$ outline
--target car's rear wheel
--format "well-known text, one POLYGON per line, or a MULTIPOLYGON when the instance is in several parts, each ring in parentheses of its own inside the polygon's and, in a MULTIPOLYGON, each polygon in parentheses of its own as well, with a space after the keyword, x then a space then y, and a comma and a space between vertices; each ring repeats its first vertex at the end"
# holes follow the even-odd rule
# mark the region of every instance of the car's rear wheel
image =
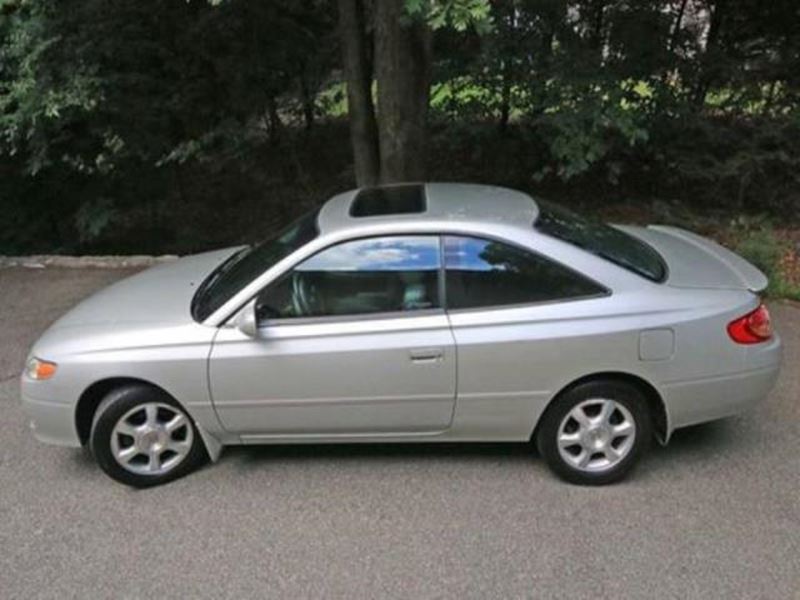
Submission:
POLYGON ((652 435, 652 427, 645 397, 637 387, 624 382, 608 380, 586 382, 569 389, 557 398, 542 417, 536 440, 540 453, 553 471, 569 482, 587 485, 601 485, 621 481, 636 464, 648 446, 652 435))
POLYGON ((113 479, 135 487, 146 487, 168 482, 188 473, 201 463, 205 455, 203 444, 190 417, 173 399, 159 390, 143 385, 132 385, 111 392, 101 403, 94 416, 90 439, 90 447, 100 467, 113 479))

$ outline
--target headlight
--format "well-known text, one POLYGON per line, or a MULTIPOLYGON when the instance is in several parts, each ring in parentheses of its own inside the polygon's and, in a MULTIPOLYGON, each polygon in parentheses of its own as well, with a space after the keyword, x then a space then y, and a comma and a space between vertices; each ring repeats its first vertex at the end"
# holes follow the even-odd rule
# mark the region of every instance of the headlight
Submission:
POLYGON ((35 380, 46 380, 51 378, 55 375, 57 367, 56 363, 47 361, 33 357, 27 363, 25 371, 28 378, 35 380))

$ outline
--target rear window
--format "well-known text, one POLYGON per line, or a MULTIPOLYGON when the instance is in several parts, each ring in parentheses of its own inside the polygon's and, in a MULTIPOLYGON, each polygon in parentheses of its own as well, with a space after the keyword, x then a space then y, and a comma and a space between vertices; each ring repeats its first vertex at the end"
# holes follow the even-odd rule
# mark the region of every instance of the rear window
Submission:
POLYGON ((356 217, 385 216, 389 215, 421 213, 425 211, 426 207, 424 191, 424 186, 416 184, 405 184, 389 186, 366 188, 359 191, 354 199, 350 209, 350 216, 356 217))
POLYGON ((557 205, 537 200, 540 212, 534 226, 538 231, 572 244, 614 263, 654 282, 662 282, 666 279, 667 269, 662 258, 652 247, 640 240, 620 230, 598 221, 585 218, 557 205))

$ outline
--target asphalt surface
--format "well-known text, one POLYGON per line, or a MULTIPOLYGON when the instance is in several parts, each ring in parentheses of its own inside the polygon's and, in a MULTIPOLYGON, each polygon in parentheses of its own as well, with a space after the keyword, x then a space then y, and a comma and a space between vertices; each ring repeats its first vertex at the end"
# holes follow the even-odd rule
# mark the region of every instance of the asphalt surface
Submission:
POLYGON ((599 489, 574 487, 556 480, 527 445, 323 446, 226 449, 220 462, 172 484, 145 491, 130 490, 105 477, 83 451, 40 445, 29 433, 19 406, 17 377, 29 346, 46 326, 79 299, 126 273, 112 270, 1 269, 0 282, 0 598, 69 597, 154 597, 426 598, 437 597, 480 598, 800 598, 800 309, 784 303, 772 307, 786 344, 785 368, 771 397, 748 415, 678 432, 668 448, 654 448, 628 482, 599 489))

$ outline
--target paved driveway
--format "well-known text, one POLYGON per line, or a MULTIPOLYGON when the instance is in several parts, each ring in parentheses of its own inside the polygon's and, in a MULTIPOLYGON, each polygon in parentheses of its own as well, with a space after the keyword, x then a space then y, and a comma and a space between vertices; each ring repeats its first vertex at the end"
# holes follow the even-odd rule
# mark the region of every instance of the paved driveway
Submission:
POLYGON ((772 308, 786 341, 786 364, 775 391, 762 406, 747 416, 678 432, 668 449, 655 448, 628 483, 601 489, 578 488, 556 481, 526 445, 279 447, 226 450, 218 464, 164 487, 143 491, 130 490, 108 480, 82 451, 40 445, 29 435, 19 408, 16 377, 29 344, 57 316, 83 296, 125 274, 113 270, 0 269, 0 545, 0 597, 208 597, 373 598, 381 597, 736 598, 800 598, 800 310, 784 304, 772 308))

